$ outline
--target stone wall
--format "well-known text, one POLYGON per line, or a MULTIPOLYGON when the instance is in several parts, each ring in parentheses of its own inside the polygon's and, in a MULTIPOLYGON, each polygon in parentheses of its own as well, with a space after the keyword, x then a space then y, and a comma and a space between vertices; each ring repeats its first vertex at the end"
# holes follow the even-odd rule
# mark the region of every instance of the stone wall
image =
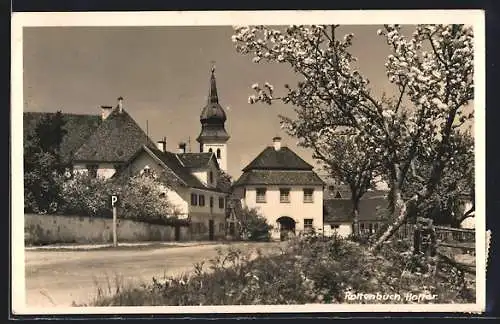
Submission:
MULTIPOLYGON (((29 244, 75 243, 110 243, 113 241, 112 230, 112 218, 107 218, 53 215, 25 214, 25 241, 29 244)), ((171 226, 152 224, 128 220, 118 219, 117 224, 117 242, 163 241, 175 241, 175 227, 171 226)), ((179 231, 179 241, 185 241, 189 239, 189 230, 187 226, 180 226, 179 231)))

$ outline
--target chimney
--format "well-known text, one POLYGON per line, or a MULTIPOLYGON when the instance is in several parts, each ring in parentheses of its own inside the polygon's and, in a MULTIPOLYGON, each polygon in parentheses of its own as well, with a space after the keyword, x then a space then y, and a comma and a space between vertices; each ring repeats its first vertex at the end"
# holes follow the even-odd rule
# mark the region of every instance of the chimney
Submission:
POLYGON ((118 101, 118 105, 117 105, 119 113, 121 113, 123 110, 123 97, 120 96, 117 100, 118 101))
POLYGON ((166 138, 165 136, 162 140, 158 141, 157 142, 157 146, 160 151, 165 152, 166 152, 166 138))
POLYGON ((113 107, 111 106, 101 106, 101 112, 102 120, 105 120, 111 113, 113 109, 113 107))
POLYGON ((182 142, 180 144, 179 142, 178 149, 178 153, 186 153, 186 143, 182 142))
POLYGON ((279 151, 281 147, 281 137, 277 137, 279 136, 273 138, 274 149, 277 151, 279 151))

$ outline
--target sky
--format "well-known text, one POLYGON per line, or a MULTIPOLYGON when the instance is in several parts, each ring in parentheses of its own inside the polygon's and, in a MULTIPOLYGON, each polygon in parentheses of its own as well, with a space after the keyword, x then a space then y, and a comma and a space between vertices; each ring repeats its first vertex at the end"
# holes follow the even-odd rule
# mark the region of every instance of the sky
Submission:
MULTIPOLYGON (((215 62, 219 102, 227 113, 226 129, 231 137, 228 143, 228 173, 235 178, 239 177, 241 170, 267 146, 272 144, 272 138, 280 135, 283 139, 282 145, 289 147, 312 165, 317 166, 311 156, 311 151, 296 146, 297 140, 286 135, 280 128, 278 114, 294 117, 293 107, 279 103, 270 106, 262 104, 250 105, 247 100, 253 92, 251 85, 256 82, 260 83, 269 82, 275 86, 276 96, 284 90, 283 85, 296 79, 286 66, 275 64, 253 64, 251 58, 237 53, 231 40, 232 26, 163 26, 159 27, 25 27, 23 36, 24 92, 24 111, 62 112, 84 114, 100 114, 100 105, 115 105, 118 97, 124 97, 124 108, 136 121, 156 141, 166 136, 168 150, 175 151, 180 141, 190 141, 192 152, 198 152, 199 146, 195 139, 202 128, 198 117, 207 101, 211 63, 215 62)), ((375 33, 381 26, 343 26, 341 32, 354 33, 352 52, 358 59, 358 67, 370 81, 375 92, 393 95, 393 89, 387 80, 384 67, 385 58, 389 53, 383 38, 375 33)))

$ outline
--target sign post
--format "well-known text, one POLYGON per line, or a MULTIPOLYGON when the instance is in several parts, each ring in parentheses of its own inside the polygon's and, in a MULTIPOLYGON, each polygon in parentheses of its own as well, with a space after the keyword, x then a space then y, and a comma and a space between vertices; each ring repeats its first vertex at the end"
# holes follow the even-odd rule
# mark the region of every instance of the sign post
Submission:
POLYGON ((116 247, 117 247, 117 214, 116 205, 118 202, 118 195, 111 195, 111 203, 113 214, 113 222, 112 226, 113 236, 113 246, 116 247))

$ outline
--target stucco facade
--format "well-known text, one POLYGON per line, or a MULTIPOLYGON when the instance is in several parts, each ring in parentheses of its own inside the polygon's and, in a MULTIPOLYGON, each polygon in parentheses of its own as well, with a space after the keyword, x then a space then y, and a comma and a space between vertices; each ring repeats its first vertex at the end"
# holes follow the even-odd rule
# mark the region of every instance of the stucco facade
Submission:
POLYGON ((241 198, 242 205, 252 209, 255 208, 267 219, 268 223, 274 227, 272 234, 273 238, 280 238, 280 226, 278 219, 282 217, 291 217, 295 223, 295 235, 304 231, 304 225, 306 219, 312 220, 312 227, 317 233, 323 230, 323 186, 273 186, 251 185, 243 187, 237 188, 238 194, 241 198), (290 190, 289 195, 289 202, 280 202, 280 188, 286 188, 290 190), (257 189, 266 188, 265 202, 258 202, 257 197, 257 189), (313 189, 312 197, 312 201, 308 202, 304 200, 304 189, 313 189))
POLYGON ((207 141, 207 140, 201 144, 201 152, 212 152, 216 155, 217 161, 219 165, 221 170, 227 171, 227 144, 216 141, 207 141))
MULTIPOLYGON (((226 199, 227 194, 211 188, 215 188, 217 184, 217 167, 215 163, 210 163, 205 170, 197 170, 191 173, 210 188, 206 189, 183 186, 175 186, 175 188, 165 189, 166 195, 169 200, 181 213, 183 217, 189 217, 191 222, 189 234, 192 239, 204 240, 221 238, 225 237, 226 199), (211 184, 206 184, 210 180, 209 173, 213 172, 213 180, 211 184)), ((165 170, 158 161, 145 151, 136 156, 129 166, 131 174, 138 174, 147 167, 153 172, 159 174, 165 170)))
POLYGON ((352 234, 352 224, 346 223, 340 223, 338 224, 326 224, 325 223, 323 232, 325 236, 330 237, 335 235, 335 234, 339 236, 344 238, 347 237, 352 234))
MULTIPOLYGON (((109 179, 115 174, 116 170, 114 166, 114 164, 110 163, 89 163, 97 166, 96 172, 97 170, 97 177, 102 177, 100 178, 109 179)), ((74 172, 84 173, 88 173, 89 172, 88 167, 89 164, 81 163, 74 163, 73 168, 74 172)))

